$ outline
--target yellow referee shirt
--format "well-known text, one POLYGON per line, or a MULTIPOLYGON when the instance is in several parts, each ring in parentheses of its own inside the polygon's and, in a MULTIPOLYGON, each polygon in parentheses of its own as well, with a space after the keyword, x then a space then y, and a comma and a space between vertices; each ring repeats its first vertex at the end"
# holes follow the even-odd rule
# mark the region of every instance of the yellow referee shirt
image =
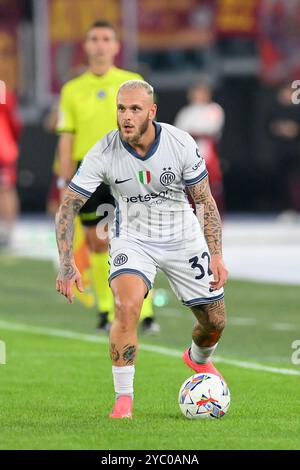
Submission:
POLYGON ((63 87, 61 93, 59 109, 59 118, 57 127, 58 133, 74 133, 73 159, 76 161, 82 160, 85 155, 92 146, 107 133, 117 127, 116 99, 118 90, 121 84, 128 80, 137 79, 142 80, 143 78, 138 74, 125 70, 113 66, 105 75, 98 76, 88 71, 66 83, 63 87))

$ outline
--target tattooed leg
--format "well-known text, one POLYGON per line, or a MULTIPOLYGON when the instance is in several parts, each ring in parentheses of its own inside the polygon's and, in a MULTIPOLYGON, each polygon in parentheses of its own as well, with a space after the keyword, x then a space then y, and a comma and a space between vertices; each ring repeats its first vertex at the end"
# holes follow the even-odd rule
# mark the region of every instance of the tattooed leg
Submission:
POLYGON ((224 299, 212 303, 195 306, 192 310, 197 319, 192 335, 193 340, 190 348, 188 348, 184 351, 183 360, 188 366, 198 373, 209 373, 217 375, 222 378, 221 374, 214 366, 211 358, 217 346, 218 341, 225 327, 226 317, 224 299))
POLYGON ((132 344, 126 344, 120 352, 117 349, 116 344, 112 343, 110 343, 110 356, 113 363, 113 364, 117 364, 120 365, 118 361, 122 361, 125 363, 122 365, 133 365, 136 355, 137 348, 136 345, 132 344))
POLYGON ((124 349, 123 347, 123 351, 122 355, 123 359, 126 363, 126 365, 133 365, 135 359, 136 353, 136 347, 133 345, 125 345, 124 349))
POLYGON ((110 354, 111 360, 115 363, 117 363, 120 358, 120 355, 116 348, 116 345, 113 343, 111 343, 110 346, 110 354))
POLYGON ((128 274, 122 274, 112 280, 111 285, 115 300, 115 317, 110 330, 110 357, 114 366, 129 366, 134 365, 136 359, 138 346, 137 335, 137 326, 145 294, 147 289, 143 280, 139 276, 128 274))
POLYGON ((210 347, 216 344, 221 336, 226 324, 226 313, 224 299, 211 303, 192 307, 192 310, 197 319, 193 329, 192 338, 195 344, 200 347, 210 347))
POLYGON ((110 330, 110 354, 112 362, 112 370, 115 394, 115 403, 114 408, 110 416, 112 418, 131 418, 134 392, 134 384, 135 364, 137 353, 137 327, 140 314, 147 288, 141 277, 134 275, 124 273, 114 278, 111 282, 111 286, 115 301, 115 317, 110 330))

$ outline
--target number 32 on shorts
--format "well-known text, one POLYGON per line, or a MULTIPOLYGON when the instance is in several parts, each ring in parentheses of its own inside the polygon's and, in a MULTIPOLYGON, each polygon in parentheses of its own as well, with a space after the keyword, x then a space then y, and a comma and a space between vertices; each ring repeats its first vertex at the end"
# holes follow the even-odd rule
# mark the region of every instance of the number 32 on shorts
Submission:
POLYGON ((199 280, 203 278, 205 276, 206 272, 209 276, 213 274, 210 268, 210 257, 209 253, 205 251, 205 252, 202 253, 201 257, 205 263, 206 265, 205 258, 207 258, 207 268, 205 273, 205 267, 204 269, 203 264, 200 264, 198 256, 195 256, 189 259, 189 263, 191 263, 191 268, 194 269, 198 269, 199 271, 200 272, 195 275, 195 279, 199 280))

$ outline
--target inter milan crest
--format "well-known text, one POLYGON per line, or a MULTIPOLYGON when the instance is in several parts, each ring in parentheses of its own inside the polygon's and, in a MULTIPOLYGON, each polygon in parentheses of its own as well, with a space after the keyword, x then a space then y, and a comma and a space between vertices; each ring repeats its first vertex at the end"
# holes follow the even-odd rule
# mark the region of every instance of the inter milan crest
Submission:
POLYGON ((113 262, 114 266, 120 266, 125 264, 128 260, 128 258, 126 254, 122 253, 118 255, 117 255, 113 262))
POLYGON ((168 168, 163 168, 163 172, 160 177, 160 181, 163 186, 167 186, 171 184, 175 179, 175 174, 172 172, 170 167, 168 168))

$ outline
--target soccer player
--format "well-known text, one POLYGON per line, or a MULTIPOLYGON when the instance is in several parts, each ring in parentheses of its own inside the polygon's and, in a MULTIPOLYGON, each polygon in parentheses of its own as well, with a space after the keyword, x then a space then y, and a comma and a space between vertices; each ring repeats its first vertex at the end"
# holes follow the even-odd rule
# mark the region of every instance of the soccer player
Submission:
POLYGON ((197 320, 193 330, 191 347, 185 350, 182 360, 196 372, 210 372, 220 375, 211 362, 211 357, 225 326, 225 311, 223 287, 228 274, 222 258, 221 221, 216 205, 210 191, 205 161, 199 153, 195 142, 189 134, 168 124, 155 122, 156 106, 153 101, 153 87, 146 82, 133 80, 122 84, 117 97, 118 129, 110 132, 91 149, 84 159, 79 171, 72 179, 56 217, 56 231, 60 262, 60 267, 55 289, 73 303, 72 287, 75 282, 81 290, 81 276, 74 262, 72 245, 74 218, 102 180, 109 184, 118 203, 115 215, 115 227, 110 249, 110 284, 114 295, 116 311, 110 334, 110 351, 116 398, 110 418, 123 418, 132 416, 134 369, 137 353, 137 325, 143 300, 153 283, 158 268, 164 272, 178 298, 191 309, 197 320), (199 221, 188 203, 184 188, 188 189, 195 202, 199 221), (204 225, 202 230, 198 221, 204 225))
MULTIPOLYGON (((58 147, 59 155, 59 170, 58 187, 64 191, 84 156, 93 145, 108 132, 115 128, 117 124, 117 119, 115 103, 118 89, 121 84, 130 79, 142 79, 141 75, 114 66, 114 61, 120 47, 114 26, 108 21, 97 21, 89 29, 85 38, 84 47, 90 65, 86 72, 66 83, 62 89, 59 110, 59 120, 57 128, 60 135, 58 147)), ((97 223, 104 218, 96 213, 99 205, 104 203, 115 204, 108 185, 99 182, 99 186, 93 195, 80 211, 81 221, 85 228, 87 242, 90 252, 90 263, 99 313, 99 329, 105 330, 109 327, 114 314, 113 298, 108 283, 109 266, 108 261, 108 238, 98 238, 96 231, 97 223)), ((143 318, 142 329, 158 331, 159 325, 153 321, 153 311, 150 297, 143 307, 143 318)))

